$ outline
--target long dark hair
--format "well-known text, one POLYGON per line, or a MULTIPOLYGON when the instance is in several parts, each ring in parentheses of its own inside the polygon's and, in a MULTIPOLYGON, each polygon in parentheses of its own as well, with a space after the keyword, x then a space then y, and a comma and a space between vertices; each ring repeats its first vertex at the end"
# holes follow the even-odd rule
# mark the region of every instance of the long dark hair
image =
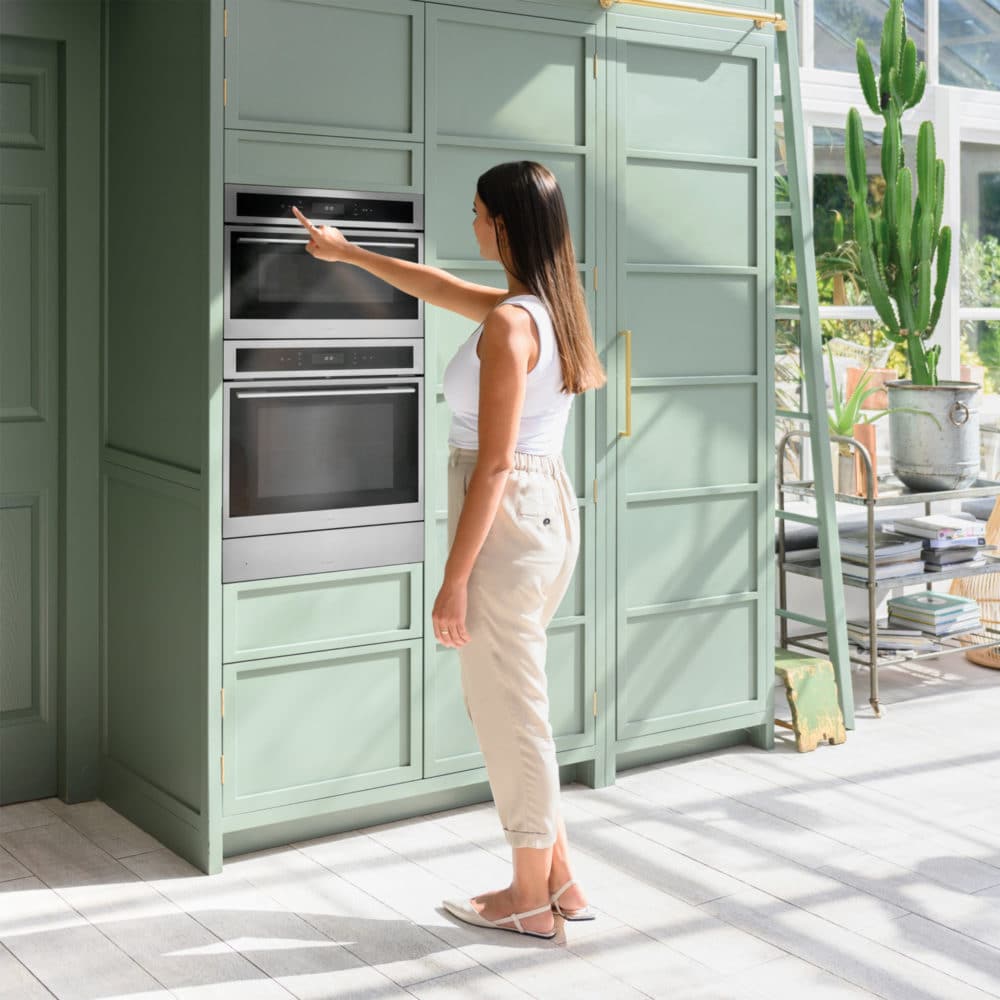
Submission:
POLYGON ((498 164, 480 176, 477 182, 477 193, 493 220, 501 261, 509 271, 543 302, 551 317, 562 367, 565 392, 580 393, 606 384, 606 374, 596 351, 579 275, 563 197, 555 177, 546 167, 530 160, 498 164), (502 233, 498 224, 502 218, 502 233))

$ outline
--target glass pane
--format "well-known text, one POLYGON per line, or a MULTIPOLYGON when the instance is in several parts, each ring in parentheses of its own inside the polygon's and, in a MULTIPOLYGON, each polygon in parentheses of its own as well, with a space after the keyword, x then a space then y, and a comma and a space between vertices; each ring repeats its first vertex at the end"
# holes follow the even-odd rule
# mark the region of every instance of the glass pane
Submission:
MULTIPOLYGON (((781 319, 776 322, 775 333, 774 378, 775 406, 776 410, 807 412, 808 408, 805 387, 802 377, 801 362, 799 349, 800 329, 798 321, 781 319)), ((784 476, 786 481, 804 480, 808 475, 808 469, 804 469, 802 463, 803 439, 797 436, 789 439, 783 454, 784 476)), ((775 425, 775 447, 779 446, 786 432, 808 429, 806 423, 777 414, 775 425)))
POLYGON ((960 347, 960 376, 962 380, 977 382, 983 386, 980 417, 982 470, 983 478, 1000 479, 1000 320, 966 321, 961 322, 960 347))
POLYGON ((1000 3, 996 0, 940 0, 940 82, 943 84, 992 90, 1000 90, 1000 3))
MULTIPOLYGON (((857 38, 863 38, 874 65, 878 70, 882 26, 888 7, 886 0, 863 3, 858 0, 815 0, 815 65, 820 68, 840 70, 856 73, 855 51, 857 38)), ((907 34, 916 42, 918 61, 926 58, 924 0, 905 0, 904 6, 907 24, 907 34)))
MULTIPOLYGON (((816 253, 820 303, 842 305, 871 304, 861 274, 856 245, 853 241, 853 210, 847 188, 845 157, 845 130, 817 127, 814 131, 814 236, 816 253), (843 219, 844 242, 839 245, 835 239, 835 222, 838 211, 843 219)), ((874 215, 879 214, 884 193, 884 181, 881 175, 881 131, 865 131, 866 165, 869 181, 869 212, 874 215)), ((916 136, 904 135, 903 144, 905 161, 913 169, 916 151, 916 136)))
POLYGON ((963 143, 961 149, 961 179, 962 223, 961 254, 962 277, 961 282, 961 305, 972 307, 1000 307, 1000 145, 963 143))

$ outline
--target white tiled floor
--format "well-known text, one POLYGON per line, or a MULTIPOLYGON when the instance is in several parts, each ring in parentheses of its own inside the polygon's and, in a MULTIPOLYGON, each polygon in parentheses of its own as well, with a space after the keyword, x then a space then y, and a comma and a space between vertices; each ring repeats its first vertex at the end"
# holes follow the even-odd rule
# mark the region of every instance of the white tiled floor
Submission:
POLYGON ((261 998, 453 998, 573 1000, 652 997, 674 1000, 809 1000, 877 996, 899 1000, 1000 997, 1000 675, 952 655, 882 672, 883 719, 876 721, 867 705, 867 674, 856 674, 857 726, 844 745, 799 755, 785 731, 772 754, 744 746, 623 774, 613 789, 566 788, 564 807, 579 876, 601 916, 595 923, 562 925, 554 943, 460 926, 439 909, 440 898, 502 886, 509 880, 508 854, 491 806, 469 808, 231 859, 220 876, 208 879, 98 801, 70 807, 56 800, 0 808, 0 1000, 162 998, 234 1000, 261 998))

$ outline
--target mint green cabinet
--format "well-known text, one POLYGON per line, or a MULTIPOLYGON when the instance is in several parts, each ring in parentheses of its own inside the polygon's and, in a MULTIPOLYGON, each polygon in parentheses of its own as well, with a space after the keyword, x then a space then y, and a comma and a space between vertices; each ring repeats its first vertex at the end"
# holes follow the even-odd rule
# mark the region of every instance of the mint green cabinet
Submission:
POLYGON ((228 662, 296 654, 420 637, 423 618, 422 564, 403 565, 228 584, 223 586, 223 659, 228 662))
MULTIPOLYGON (((503 287, 503 274, 497 265, 480 260, 472 231, 471 205, 478 176, 495 163, 518 159, 536 159, 551 168, 563 189, 583 281, 592 310, 595 303, 593 276, 596 256, 597 87, 592 68, 597 41, 593 25, 427 4, 426 254, 428 262, 447 268, 467 280, 503 287)), ((427 497, 425 664, 425 775, 439 775, 481 767, 483 762, 462 699, 457 653, 436 644, 429 618, 447 555, 447 437, 450 415, 440 387, 445 367, 459 345, 473 332, 473 322, 429 308, 426 323, 427 394, 427 497)), ((563 453, 580 502, 582 545, 576 575, 549 629, 548 681, 552 723, 559 751, 567 751, 596 746, 593 706, 596 677, 596 511, 588 502, 596 467, 596 399, 590 394, 575 401, 563 453)))
POLYGON ((423 4, 410 0, 240 0, 229 5, 226 45, 227 102, 225 120, 226 128, 408 140, 421 138, 423 121, 423 4))
POLYGON ((415 640, 295 656, 279 657, 225 665, 224 669, 225 711, 223 722, 223 812, 227 815, 275 808, 418 779, 421 771, 422 682, 420 641, 415 640))
POLYGON ((770 267, 772 48, 767 34, 613 16, 609 18, 610 104, 615 114, 610 156, 609 219, 616 248, 614 318, 607 345, 614 386, 606 439, 613 453, 616 510, 609 535, 616 749, 620 752, 701 734, 764 724, 769 707, 773 618, 772 538, 773 497, 767 296, 770 267), (625 433, 627 405, 631 407, 631 434, 625 433), (631 370, 625 363, 630 338, 631 370))
POLYGON ((225 139, 225 179, 228 183, 396 192, 421 192, 423 185, 423 149, 419 143, 232 129, 227 129, 225 139))

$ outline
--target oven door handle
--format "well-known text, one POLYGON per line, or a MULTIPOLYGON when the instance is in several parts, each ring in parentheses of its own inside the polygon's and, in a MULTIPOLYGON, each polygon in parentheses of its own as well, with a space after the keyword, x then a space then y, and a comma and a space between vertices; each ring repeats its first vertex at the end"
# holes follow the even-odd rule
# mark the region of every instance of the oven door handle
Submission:
MULTIPOLYGON (((304 245, 308 243, 309 239, 295 238, 261 237, 252 237, 238 236, 236 242, 254 244, 283 244, 304 245)), ((379 248, 416 249, 416 241, 402 242, 349 241, 353 246, 379 248)))
POLYGON ((274 399, 308 397, 344 396, 355 395, 406 394, 416 393, 416 387, 401 387, 399 388, 365 389, 288 391, 277 392, 257 391, 237 391, 235 396, 239 399, 254 399, 269 398, 274 399))

